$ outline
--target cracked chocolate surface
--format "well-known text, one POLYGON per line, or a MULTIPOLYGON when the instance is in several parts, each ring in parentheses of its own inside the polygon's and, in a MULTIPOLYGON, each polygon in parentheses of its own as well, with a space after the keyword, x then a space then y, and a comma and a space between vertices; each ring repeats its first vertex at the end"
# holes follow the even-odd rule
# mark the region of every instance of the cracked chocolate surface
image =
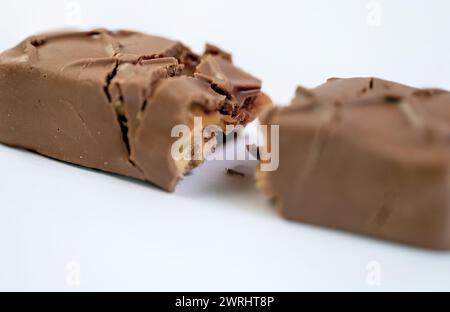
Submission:
POLYGON ((189 124, 193 114, 190 109, 194 104, 201 109, 202 114, 217 114, 219 122, 245 124, 255 118, 260 107, 268 104, 269 100, 261 94, 261 81, 233 66, 230 55, 216 47, 208 45, 204 55, 197 55, 180 42, 130 31, 113 31, 99 29, 94 31, 51 33, 30 37, 12 49, 0 54, 0 142, 34 151, 53 158, 88 167, 132 177, 151 182, 169 191, 173 191, 180 177, 170 153, 170 147, 176 138, 171 138, 171 127, 177 124, 189 124), (215 79, 220 76, 230 94, 223 94, 215 90, 215 79), (207 72, 213 79, 199 78, 205 64, 220 64, 207 72), (227 112, 225 106, 231 106, 234 110, 227 112))
POLYGON ((353 78, 349 79, 333 79, 314 89, 299 88, 291 106, 284 108, 274 108, 266 114, 263 123, 280 125, 280 168, 274 172, 264 172, 259 183, 275 201, 281 214, 288 219, 325 226, 433 249, 450 249, 450 93, 443 90, 414 88, 392 82, 371 78, 353 78))

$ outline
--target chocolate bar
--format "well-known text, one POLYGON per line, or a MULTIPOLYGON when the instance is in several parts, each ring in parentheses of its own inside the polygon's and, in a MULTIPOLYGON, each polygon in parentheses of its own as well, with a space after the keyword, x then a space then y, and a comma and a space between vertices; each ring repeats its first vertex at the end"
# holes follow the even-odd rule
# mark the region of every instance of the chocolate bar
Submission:
MULTIPOLYGON (((30 37, 12 49, 0 54, 0 142, 8 145, 30 150, 58 160, 150 182, 168 191, 174 191, 177 182, 187 172, 202 162, 198 160, 175 160, 171 154, 171 147, 176 139, 171 136, 171 129, 178 124, 192 125, 194 117, 204 117, 208 124, 216 124, 223 128, 226 124, 245 125, 254 119, 265 106, 270 105, 268 97, 261 93, 261 81, 232 65, 231 55, 212 45, 207 45, 204 55, 197 55, 180 42, 130 31, 111 31, 99 29, 86 32, 71 32, 53 33, 30 37)), ((215 140, 211 137, 204 140, 215 140)))
POLYGON ((362 234, 383 239, 433 249, 446 250, 450 248, 450 93, 444 90, 432 89, 419 89, 375 78, 355 78, 351 79, 331 79, 326 83, 314 89, 298 88, 295 98, 290 106, 282 108, 271 108, 262 118, 264 124, 280 127, 279 153, 280 166, 275 172, 258 172, 258 186, 274 201, 281 215, 288 219, 362 234))

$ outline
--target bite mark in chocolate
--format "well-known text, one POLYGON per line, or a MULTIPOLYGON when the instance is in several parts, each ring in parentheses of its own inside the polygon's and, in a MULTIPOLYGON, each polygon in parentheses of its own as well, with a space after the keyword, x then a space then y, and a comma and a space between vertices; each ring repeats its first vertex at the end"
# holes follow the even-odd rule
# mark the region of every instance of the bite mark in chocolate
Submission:
POLYGON ((191 124, 194 116, 204 116, 211 123, 224 127, 228 123, 245 124, 253 120, 265 106, 270 105, 270 100, 262 94, 260 81, 234 66, 226 53, 209 45, 203 57, 194 53, 180 42, 130 31, 109 31, 102 28, 86 32, 60 32, 30 37, 14 48, 0 54, 0 143, 31 150, 56 159, 151 182, 169 191, 173 191, 178 180, 193 167, 199 165, 201 161, 185 163, 175 161, 170 154, 170 146, 173 141, 170 130, 177 124, 191 124), (226 83, 227 96, 218 93, 215 87, 217 78, 226 83), (196 76, 202 74, 205 65, 211 62, 218 63, 218 67, 210 67, 206 73, 208 80, 196 76), (224 111, 223 106, 232 106, 232 111, 224 111), (195 102, 199 110, 191 110, 195 102))

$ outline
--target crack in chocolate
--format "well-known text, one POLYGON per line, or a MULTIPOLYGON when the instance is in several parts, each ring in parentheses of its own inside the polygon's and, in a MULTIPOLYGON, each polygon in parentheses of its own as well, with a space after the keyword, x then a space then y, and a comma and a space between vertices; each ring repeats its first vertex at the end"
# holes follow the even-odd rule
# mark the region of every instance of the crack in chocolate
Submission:
POLYGON ((129 155, 131 151, 129 139, 128 135, 129 131, 128 124, 128 120, 124 111, 123 102, 124 104, 124 99, 121 87, 118 83, 116 86, 119 94, 119 98, 117 103, 114 103, 114 107, 121 129, 123 140, 126 146, 129 155))
POLYGON ((109 88, 113 79, 114 79, 117 74, 118 68, 120 64, 118 63, 120 63, 118 59, 117 60, 116 58, 114 67, 111 72, 107 74, 105 82, 104 87, 103 89, 109 103, 113 102, 112 101, 111 95, 109 91, 109 88))
MULTIPOLYGON (((144 177, 146 176, 144 172, 137 163, 132 160, 131 155, 131 147, 129 133, 128 120, 124 111, 123 112, 124 98, 120 84, 115 84, 119 94, 118 105, 114 105, 114 110, 122 135, 122 140, 127 150, 128 159, 129 163, 138 170, 144 177)), ((117 56, 120 51, 115 53, 116 58, 114 67, 106 77, 105 81, 104 90, 105 95, 109 103, 112 104, 112 97, 109 90, 112 82, 117 75, 121 63, 117 56)), ((147 89, 143 87, 143 102, 141 105, 140 112, 143 113, 146 108, 148 103, 151 99, 156 88, 155 87, 157 83, 164 79, 168 79, 165 77, 159 77, 154 81, 150 87, 150 94, 147 94, 147 89)), ((150 57, 144 56, 140 56, 134 65, 141 63, 146 60, 160 59, 167 56, 161 55, 155 56, 150 57)), ((181 74, 175 69, 175 66, 169 66, 165 68, 168 77, 181 74)))
MULTIPOLYGON (((120 111, 121 107, 123 104, 123 97, 122 92, 119 85, 117 85, 118 90, 119 94, 119 100, 120 104, 117 106, 116 104, 113 108, 121 131, 122 136, 122 140, 126 148, 127 152, 127 159, 130 164, 140 172, 143 177, 146 177, 143 171, 131 158, 131 152, 130 143, 128 135, 129 131, 127 124, 127 119, 124 113, 120 111)), ((117 75, 119 64, 120 66, 120 60, 116 59, 115 65, 112 71, 107 75, 104 88, 104 92, 108 100, 109 104, 113 104, 111 95, 109 91, 112 81, 117 75)))

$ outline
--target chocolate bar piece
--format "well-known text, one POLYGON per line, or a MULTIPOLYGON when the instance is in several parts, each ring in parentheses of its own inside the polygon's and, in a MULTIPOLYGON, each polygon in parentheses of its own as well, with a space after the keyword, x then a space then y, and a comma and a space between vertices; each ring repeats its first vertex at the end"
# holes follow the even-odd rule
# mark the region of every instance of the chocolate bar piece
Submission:
POLYGON ((359 233, 379 238, 434 249, 449 250, 450 244, 450 93, 442 90, 432 89, 418 89, 391 82, 370 78, 333 79, 314 89, 299 88, 295 98, 289 107, 272 109, 262 118, 264 124, 280 126, 279 152, 281 164, 276 172, 258 172, 258 186, 274 200, 281 214, 287 219, 359 233))
POLYGON ((223 127, 227 124, 244 125, 253 120, 263 107, 270 104, 270 100, 261 93, 261 82, 233 65, 229 54, 209 44, 201 57, 179 42, 129 31, 111 31, 100 29, 87 32, 69 32, 46 34, 29 38, 14 48, 0 54, 0 142, 33 151, 63 161, 151 182, 169 191, 174 191, 177 181, 188 171, 202 162, 197 160, 175 160, 171 155, 171 147, 176 139, 171 137, 171 128, 178 124, 191 125, 194 117, 204 117, 208 122, 223 127))

